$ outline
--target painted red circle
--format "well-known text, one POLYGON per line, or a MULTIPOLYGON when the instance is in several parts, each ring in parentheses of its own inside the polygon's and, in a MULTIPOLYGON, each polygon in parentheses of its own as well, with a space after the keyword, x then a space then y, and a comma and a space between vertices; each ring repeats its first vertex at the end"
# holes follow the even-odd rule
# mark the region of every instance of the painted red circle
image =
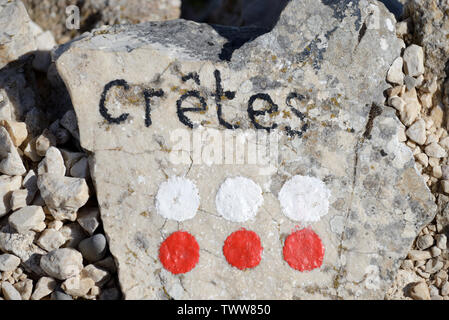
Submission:
POLYGON ((232 233, 226 240, 223 249, 223 253, 228 263, 233 266, 241 270, 255 267, 260 264, 263 248, 259 236, 255 232, 242 229, 232 233))
POLYGON ((170 235, 161 245, 159 251, 159 258, 165 269, 174 274, 180 274, 189 272, 195 267, 199 260, 199 246, 194 236, 193 236, 187 232, 181 231, 177 231, 170 235))
POLYGON ((283 251, 284 260, 294 269, 300 271, 309 271, 321 267, 323 260, 325 250, 320 238, 315 232, 310 229, 304 229, 293 232, 286 238, 283 251))

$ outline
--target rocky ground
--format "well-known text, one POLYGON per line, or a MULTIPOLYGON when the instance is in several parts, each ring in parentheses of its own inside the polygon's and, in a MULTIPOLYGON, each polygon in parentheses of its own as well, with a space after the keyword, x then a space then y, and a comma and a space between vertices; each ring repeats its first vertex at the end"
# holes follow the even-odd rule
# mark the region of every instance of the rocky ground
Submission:
MULTIPOLYGON (((19 3, 11 5, 21 24, 19 33, 25 40, 8 52, 0 51, 0 196, 3 200, 0 204, 0 288, 0 299, 21 300, 121 299, 121 294, 114 259, 109 252, 101 221, 93 183, 90 177, 87 154, 79 147, 79 136, 75 115, 64 87, 51 62, 49 51, 83 32, 103 24, 128 23, 175 18, 180 15, 180 3, 176 1, 155 1, 159 8, 146 4, 138 12, 139 2, 126 6, 120 1, 56 1, 23 0, 34 24, 19 3), (82 30, 67 31, 63 23, 65 6, 75 2, 82 7, 82 30), (36 50, 40 51, 33 56, 25 55, 36 50)), ((449 50, 449 39, 444 32, 449 33, 447 5, 436 9, 430 1, 410 1, 403 19, 397 25, 397 35, 404 40, 403 54, 393 64, 386 78, 392 86, 387 92, 387 104, 396 109, 398 117, 404 125, 401 139, 411 150, 416 160, 416 167, 434 195, 439 209, 436 218, 422 230, 399 270, 396 281, 386 295, 386 299, 449 299, 449 254, 447 243, 449 220, 449 135, 447 129, 446 109, 448 105, 449 84, 446 80, 445 66, 441 63, 449 50)), ((211 22, 229 21, 233 25, 253 24, 254 17, 248 16, 242 4, 231 7, 222 2, 217 2, 207 11, 195 12, 195 3, 183 7, 183 16, 211 22)), ((7 21, 0 18, 0 26, 7 21)), ((0 0, 0 6, 8 2, 0 0)))

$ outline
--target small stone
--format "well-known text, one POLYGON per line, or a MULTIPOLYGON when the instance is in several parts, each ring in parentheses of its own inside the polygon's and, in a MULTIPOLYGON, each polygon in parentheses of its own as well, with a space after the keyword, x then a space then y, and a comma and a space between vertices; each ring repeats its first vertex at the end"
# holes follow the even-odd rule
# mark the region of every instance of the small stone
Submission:
POLYGON ((434 168, 433 166, 432 172, 432 176, 438 179, 440 179, 442 176, 442 171, 441 166, 435 166, 434 168))
POLYGON ((95 284, 93 280, 89 278, 81 278, 80 276, 76 276, 68 279, 64 281, 61 287, 66 293, 72 296, 77 297, 81 297, 86 295, 89 291, 95 284))
POLYGON ((60 230, 60 231, 64 236, 65 237, 67 242, 66 241, 65 247, 73 248, 77 248, 79 244, 82 240, 86 239, 87 236, 83 228, 77 223, 71 223, 64 225, 60 230))
POLYGON ((423 84, 420 88, 421 91, 432 95, 437 91, 438 87, 438 81, 437 83, 438 77, 432 77, 434 78, 425 80, 423 84))
POLYGON ((39 156, 46 156, 47 151, 53 146, 56 146, 57 140, 56 142, 56 137, 47 129, 45 129, 43 133, 38 137, 35 143, 35 145, 36 151, 39 156))
POLYGON ((439 166, 440 162, 440 159, 439 158, 429 157, 429 165, 432 167, 439 166))
POLYGON ((446 250, 447 248, 447 238, 445 234, 439 234, 435 236, 436 244, 436 246, 442 250, 446 250))
POLYGON ((34 171, 30 170, 24 178, 22 183, 22 187, 26 189, 28 192, 26 201, 28 205, 31 204, 38 190, 37 181, 37 177, 34 171))
POLYGON ((407 270, 412 270, 414 267, 413 261, 408 259, 406 259, 402 262, 401 267, 402 269, 407 270))
POLYGON ((424 120, 423 119, 419 119, 411 126, 410 126, 406 132, 406 134, 409 138, 415 142, 420 145, 423 145, 426 141, 426 124, 424 120))
POLYGON ((41 195, 54 218, 58 220, 66 220, 75 221, 76 219, 78 209, 86 204, 89 198, 89 190, 85 179, 57 176, 48 173, 39 176, 38 181, 38 185, 41 195))
POLYGON ((21 158, 15 146, 12 141, 8 132, 4 127, 0 127, 0 173, 2 173, 11 176, 20 176, 25 174, 26 170, 24 166, 21 158))
POLYGON ((433 98, 432 94, 426 93, 421 95, 420 94, 419 100, 421 101, 421 105, 426 109, 428 109, 432 108, 433 104, 433 98))
POLYGON ((79 210, 77 218, 77 221, 81 226, 89 235, 93 235, 95 231, 98 227, 100 224, 100 215, 99 208, 95 207, 84 207, 79 210))
POLYGON ((435 124, 435 126, 439 127, 442 125, 444 117, 444 110, 442 105, 436 105, 431 109, 430 116, 434 122, 435 124))
POLYGON ((22 298, 20 294, 14 287, 11 283, 4 281, 1 284, 2 291, 3 295, 6 300, 22 300, 22 298))
POLYGON ((387 89, 387 94, 389 98, 396 96, 398 96, 402 95, 405 91, 405 86, 401 85, 402 86, 398 86, 391 88, 387 89))
POLYGON ((61 221, 57 220, 54 220, 50 222, 47 225, 47 227, 50 229, 58 230, 58 231, 63 227, 63 223, 61 221))
POLYGON ((33 281, 30 279, 25 279, 23 280, 18 282, 13 285, 15 289, 19 292, 22 298, 22 300, 29 300, 31 297, 32 292, 33 288, 33 281))
POLYGON ((405 49, 403 56, 405 73, 410 76, 417 77, 425 73, 424 62, 424 55, 423 48, 417 45, 413 44, 405 49))
POLYGON ((415 300, 430 300, 430 294, 429 289, 426 283, 424 282, 418 282, 420 283, 416 283, 410 290, 410 296, 415 300))
POLYGON ((414 250, 410 250, 408 254, 409 259, 414 260, 412 261, 427 260, 431 258, 431 256, 430 252, 426 251, 414 250))
POLYGON ((18 147, 24 142, 28 135, 27 129, 26 127, 26 123, 22 122, 3 120, 0 121, 0 126, 3 126, 7 130, 12 141, 16 147, 18 147))
POLYGON ((27 202, 28 192, 27 190, 16 190, 12 192, 10 202, 11 208, 14 212, 15 211, 24 207, 27 206, 27 202))
POLYGON ((84 268, 81 272, 81 277, 89 278, 93 280, 94 281, 96 286, 102 287, 104 284, 110 280, 110 273, 105 270, 99 268, 92 264, 85 266, 84 268))
POLYGON ((424 168, 428 166, 428 156, 424 153, 420 153, 415 156, 416 159, 424 168))
POLYGON ((25 147, 23 149, 23 154, 27 157, 32 161, 34 162, 38 162, 40 161, 42 157, 38 155, 36 148, 36 139, 38 138, 35 138, 31 139, 25 143, 25 147))
POLYGON ((85 157, 83 157, 72 166, 70 170, 70 175, 73 177, 82 178, 86 179, 90 176, 89 169, 88 159, 85 157))
POLYGON ((439 140, 437 136, 435 135, 437 134, 429 134, 427 137, 425 144, 426 145, 428 145, 434 143, 438 143, 439 140))
POLYGON ((17 256, 9 254, 4 254, 0 255, 0 271, 5 272, 9 271, 13 271, 20 265, 21 261, 17 256))
POLYGON ((388 101, 388 105, 394 108, 402 114, 404 111, 406 104, 404 100, 397 96, 391 96, 388 101))
POLYGON ((418 82, 419 82, 416 78, 406 75, 404 79, 404 82, 407 90, 412 90, 414 88, 418 87, 418 82))
POLYGON ((417 247, 422 250, 424 250, 432 246, 434 241, 433 237, 430 235, 419 236, 416 242, 417 247))
POLYGON ((445 150, 449 150, 449 137, 444 137, 446 138, 441 139, 439 143, 445 150))
POLYGON ((50 252, 46 255, 41 258, 40 263, 42 269, 50 276, 57 279, 61 280, 65 280, 71 277, 77 276, 83 268, 82 260, 83 260, 81 253, 76 250, 69 248, 61 248, 50 252))
POLYGON ((437 257, 441 255, 442 250, 436 246, 433 246, 430 250, 432 257, 437 257))
POLYGON ((51 300, 73 300, 73 298, 69 295, 68 295, 61 291, 57 290, 53 292, 51 296, 51 300))
POLYGON ((421 106, 417 97, 416 91, 417 90, 413 89, 412 90, 405 92, 401 97, 405 103, 404 109, 403 112, 400 112, 400 116, 401 120, 404 125, 409 126, 415 121, 420 113, 421 109, 421 106))
POLYGON ((402 85, 404 82, 403 65, 403 59, 399 56, 393 63, 390 68, 387 75, 387 81, 394 84, 402 85))
POLYGON ((31 297, 31 300, 40 300, 45 297, 49 295, 55 290, 57 286, 57 282, 53 278, 47 277, 43 277, 38 280, 35 289, 31 297))
POLYGON ((64 160, 61 153, 58 149, 54 147, 50 147, 47 151, 43 160, 39 163, 38 170, 38 175, 46 174, 50 174, 56 177, 61 176, 61 177, 65 176, 66 168, 64 164, 64 160))
POLYGON ((446 282, 441 286, 441 295, 446 296, 448 296, 449 294, 449 283, 448 281, 444 281, 446 282))
POLYGON ((55 250, 59 248, 67 241, 66 239, 62 234, 62 233, 54 229, 47 229, 42 232, 42 233, 37 241, 37 244, 42 248, 47 251, 50 251, 55 250))
POLYGON ((0 217, 2 217, 11 211, 11 196, 13 191, 20 189, 22 182, 22 177, 18 176, 14 177, 10 177, 5 175, 0 175, 0 217))
POLYGON ((107 248, 107 242, 105 237, 101 234, 97 234, 80 242, 78 247, 83 256, 87 261, 91 262, 95 262, 101 260, 105 256, 107 248))
POLYGON ((437 272, 443 268, 444 264, 443 262, 435 258, 435 259, 428 260, 428 261, 425 266, 425 272, 430 273, 428 274, 433 274, 437 272))
POLYGON ((433 285, 429 285, 429 292, 432 299, 437 296, 439 296, 439 291, 437 287, 433 285))
POLYGON ((42 207, 36 206, 27 206, 15 212, 9 216, 8 220, 11 226, 13 226, 15 230, 19 233, 24 233, 30 230, 40 232, 45 229, 46 226, 44 222, 45 218, 45 214, 42 207))
POLYGON ((440 158, 446 157, 447 153, 446 152, 439 144, 434 142, 429 145, 425 147, 425 152, 429 157, 440 158))
POLYGON ((398 130, 398 138, 400 142, 405 142, 407 139, 405 132, 405 127, 400 127, 398 130))

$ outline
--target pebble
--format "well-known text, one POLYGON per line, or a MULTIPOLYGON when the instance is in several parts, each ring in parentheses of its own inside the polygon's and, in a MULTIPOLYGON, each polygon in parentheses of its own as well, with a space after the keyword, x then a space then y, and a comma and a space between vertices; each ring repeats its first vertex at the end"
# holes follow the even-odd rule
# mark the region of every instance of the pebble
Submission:
POLYGON ((446 157, 447 153, 446 152, 438 143, 434 142, 425 147, 425 152, 429 157, 440 158, 446 157))
POLYGON ((25 174, 26 170, 23 163, 21 158, 15 146, 12 141, 8 132, 4 127, 0 127, 0 173, 11 176, 21 176, 25 174))
POLYGON ((85 205, 89 198, 89 190, 85 179, 60 176, 48 173, 39 175, 38 182, 40 193, 54 218, 61 221, 66 220, 75 221, 76 219, 78 209, 85 205))
POLYGON ((442 250, 436 246, 433 246, 430 250, 432 257, 437 257, 441 255, 442 250))
POLYGON ((88 278, 83 278, 79 276, 75 276, 68 279, 64 281, 61 287, 66 293, 74 297, 82 297, 86 295, 93 286, 95 286, 95 282, 92 279, 88 278))
POLYGON ((53 146, 56 146, 56 137, 47 129, 45 129, 43 133, 36 139, 35 146, 36 151, 39 156, 46 156, 47 151, 53 146))
POLYGON ((30 170, 23 179, 22 186, 22 187, 26 189, 28 193, 27 195, 27 199, 26 200, 27 204, 31 204, 38 190, 37 181, 37 177, 34 171, 35 170, 30 170))
POLYGON ((67 240, 63 235, 62 233, 57 230, 53 229, 45 229, 41 234, 37 241, 37 244, 42 248, 47 251, 50 251, 55 250, 61 247, 67 240))
POLYGON ((0 122, 0 126, 2 126, 7 130, 12 141, 16 147, 19 147, 26 139, 28 135, 26 124, 27 123, 8 120, 1 120, 0 122))
POLYGON ((411 287, 410 291, 410 295, 413 299, 418 300, 430 300, 430 296, 429 289, 426 283, 424 282, 419 282, 417 283, 411 287))
POLYGON ((16 190, 20 189, 22 182, 22 177, 20 176, 11 177, 4 175, 0 175, 0 199, 3 199, 3 201, 0 201, 0 217, 1 217, 10 212, 11 208, 10 201, 11 197, 11 193, 16 190))
POLYGON ((32 292, 33 288, 33 281, 30 279, 22 279, 24 280, 18 282, 13 285, 15 289, 19 292, 22 298, 22 300, 29 300, 31 297, 32 292))
POLYGON ((419 119, 411 126, 407 129, 406 134, 409 138, 415 142, 420 145, 423 145, 426 141, 426 125, 424 120, 423 119, 419 119))
POLYGON ((426 94, 421 94, 419 98, 421 102, 421 104, 425 109, 429 109, 432 108, 433 104, 433 95, 429 93, 424 93, 426 94))
POLYGON ((404 70, 406 74, 410 76, 417 77, 425 73, 424 64, 424 55, 423 48, 417 45, 413 44, 405 49, 403 54, 404 66, 404 70))
POLYGON ((20 265, 21 261, 17 256, 10 254, 3 254, 1 255, 0 256, 0 271, 4 272, 13 271, 20 265))
POLYGON ((390 83, 395 84, 402 85, 404 82, 404 75, 402 71, 403 69, 403 61, 402 57, 398 57, 393 63, 390 68, 387 74, 387 79, 390 83))
POLYGON ((441 295, 446 296, 448 296, 449 294, 449 282, 447 281, 445 281, 443 285, 441 287, 441 295))
POLYGON ((389 105, 394 108, 401 113, 403 113, 406 105, 405 101, 401 98, 397 96, 391 96, 388 101, 388 105, 389 105))
POLYGON ((438 179, 440 179, 442 176, 442 170, 441 166, 434 166, 432 170, 432 176, 438 179))
POLYGON ((73 300, 73 298, 65 293, 59 290, 55 290, 51 295, 51 300, 73 300))
POLYGON ((418 237, 417 242, 416 240, 416 245, 419 249, 424 250, 431 247, 433 245, 434 241, 433 237, 432 236, 427 234, 427 235, 422 236, 418 237))
POLYGON ((31 297, 31 300, 40 300, 45 297, 49 295, 56 289, 57 285, 57 283, 55 279, 48 277, 43 277, 38 280, 35 289, 31 297))
POLYGON ((20 190, 16 190, 11 193, 11 197, 10 202, 11 210, 15 211, 25 207, 27 206, 28 190, 24 190, 22 189, 20 190))
POLYGON ((47 224, 47 228, 57 230, 59 231, 63 226, 63 222, 62 222, 58 220, 54 220, 52 221, 47 224))
POLYGON ((421 109, 421 106, 417 97, 415 89, 412 89, 412 90, 404 93, 401 97, 405 103, 404 108, 402 112, 400 110, 400 116, 401 120, 404 125, 409 126, 413 124, 417 118, 420 113, 421 109))
POLYGON ((37 153, 36 146, 36 139, 38 138, 33 138, 26 142, 24 149, 23 147, 23 154, 27 157, 32 161, 34 162, 38 162, 43 158, 37 153))
POLYGON ((415 156, 415 157, 417 161, 421 164, 422 164, 423 167, 427 167, 429 163, 428 162, 428 156, 424 153, 420 153, 415 156))
POLYGON ((45 214, 42 207, 36 206, 27 206, 15 212, 9 216, 8 221, 13 228, 19 233, 25 233, 30 230, 34 231, 39 232, 43 231, 46 227, 44 222, 45 218, 45 214))
POLYGON ((430 252, 426 251, 414 250, 410 250, 410 251, 408 254, 409 259, 414 260, 412 261, 421 260, 427 260, 431 258, 431 256, 430 252))
POLYGON ((111 279, 109 272, 105 270, 101 269, 96 266, 92 264, 88 264, 81 272, 81 277, 88 278, 92 279, 95 283, 95 285, 100 287, 102 286, 111 279))
POLYGON ((107 242, 105 236, 102 234, 97 234, 80 242, 78 247, 83 256, 87 261, 91 262, 95 262, 101 260, 105 256, 107 248, 107 242))
POLYGON ((38 168, 38 176, 47 173, 55 176, 65 176, 66 170, 63 157, 61 153, 58 149, 54 147, 50 147, 47 151, 43 160, 39 163, 38 168))
POLYGON ((439 271, 443 268, 444 264, 444 263, 436 258, 432 259, 427 261, 429 262, 426 263, 425 270, 426 273, 433 274, 439 271))
POLYGON ((71 277, 77 276, 83 268, 83 259, 81 253, 74 249, 68 248, 61 248, 50 252, 42 257, 40 261, 40 265, 43 270, 50 276, 57 279, 61 280, 65 280, 71 277))
POLYGON ((447 238, 445 234, 439 234, 435 236, 436 242, 437 247, 441 249, 442 250, 446 250, 447 248, 447 238))
POLYGON ((95 207, 84 207, 79 210, 77 218, 77 221, 80 225, 89 235, 93 235, 95 231, 98 227, 100 224, 100 213, 99 208, 95 207))
POLYGON ((6 300, 22 300, 22 298, 20 294, 15 288, 12 284, 6 281, 2 281, 1 285, 3 296, 6 300))

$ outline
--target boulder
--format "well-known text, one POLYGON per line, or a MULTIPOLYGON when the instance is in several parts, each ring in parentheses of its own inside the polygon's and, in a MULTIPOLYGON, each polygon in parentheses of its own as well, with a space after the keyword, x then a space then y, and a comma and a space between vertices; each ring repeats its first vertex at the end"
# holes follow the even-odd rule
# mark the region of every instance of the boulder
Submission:
POLYGON ((402 127, 392 108, 385 106, 386 75, 393 62, 400 56, 401 44, 395 33, 395 18, 381 3, 374 1, 333 1, 293 0, 286 6, 273 30, 269 32, 256 27, 233 28, 201 24, 180 20, 103 28, 59 48, 55 53, 56 65, 70 93, 77 117, 81 144, 90 154, 90 166, 110 251, 117 261, 120 284, 126 299, 257 299, 330 298, 382 299, 393 281, 400 264, 422 227, 433 219, 436 209, 433 197, 416 169, 412 153, 399 139, 402 127), (171 260, 172 248, 178 244, 189 250, 184 265, 171 260), (297 257, 302 239, 314 242, 314 251, 305 250, 307 257, 297 257), (239 261, 241 246, 249 238, 252 250, 239 261), (216 202, 217 193, 223 185, 220 201, 216 202))

